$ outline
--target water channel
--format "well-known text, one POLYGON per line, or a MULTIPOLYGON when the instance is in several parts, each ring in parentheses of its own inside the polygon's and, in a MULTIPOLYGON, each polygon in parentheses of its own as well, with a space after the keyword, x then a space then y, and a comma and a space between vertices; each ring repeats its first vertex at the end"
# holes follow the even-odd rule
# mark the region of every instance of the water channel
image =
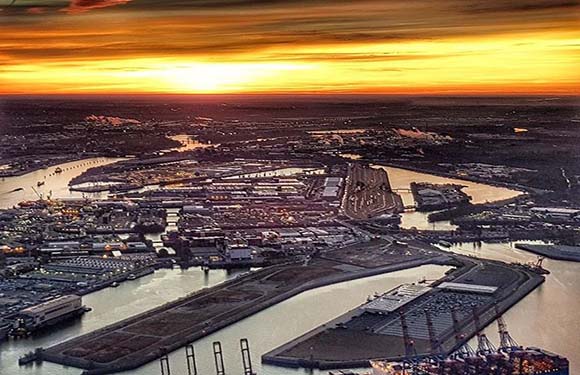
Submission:
POLYGON ((9 208, 14 206, 23 201, 36 200, 41 196, 46 199, 49 196, 60 199, 89 197, 90 198, 102 198, 106 197, 106 192, 100 193, 90 193, 70 192, 68 184, 70 180, 91 168, 114 163, 124 159, 116 158, 89 158, 62 164, 44 169, 39 170, 16 177, 10 177, 0 178, 0 208, 9 208), (63 172, 57 173, 56 171, 58 167, 63 172))

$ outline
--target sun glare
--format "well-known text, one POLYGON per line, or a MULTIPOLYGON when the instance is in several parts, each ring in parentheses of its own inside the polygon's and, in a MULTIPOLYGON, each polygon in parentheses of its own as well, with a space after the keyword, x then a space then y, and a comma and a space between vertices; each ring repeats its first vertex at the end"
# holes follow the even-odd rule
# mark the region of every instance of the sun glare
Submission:
POLYGON ((128 73, 133 76, 141 76, 149 81, 157 81, 158 86, 166 90, 176 92, 205 93, 228 92, 236 92, 254 89, 258 90, 270 80, 275 80, 280 76, 287 74, 291 71, 309 69, 302 65, 281 64, 232 63, 192 63, 190 64, 168 65, 154 66, 144 72, 128 73))

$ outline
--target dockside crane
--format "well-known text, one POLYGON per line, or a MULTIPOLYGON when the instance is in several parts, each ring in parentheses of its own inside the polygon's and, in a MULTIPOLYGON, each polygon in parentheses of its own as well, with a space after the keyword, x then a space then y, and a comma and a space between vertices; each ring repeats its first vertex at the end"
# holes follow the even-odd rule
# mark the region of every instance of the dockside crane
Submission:
POLYGON ((455 338, 456 344, 460 344, 464 337, 464 336, 461 332, 459 326, 459 319, 457 314, 457 310, 454 308, 451 309, 451 313, 453 324, 453 329, 455 334, 455 338))
POLYGON ((411 373, 413 373, 416 366, 416 362, 417 352, 415 347, 415 343, 410 336, 408 326, 405 315, 405 310, 401 308, 399 311, 399 314, 405 350, 405 359, 403 362, 403 374, 408 374, 407 369, 411 370, 411 373))
POLYGON ((512 338, 507 329, 507 326, 502 316, 499 316, 497 320, 498 326, 498 330, 500 338, 500 346, 499 350, 504 351, 512 351, 520 349, 520 345, 512 338))
POLYGON ((426 317, 426 321, 429 335, 431 348, 431 354, 438 355, 443 354, 443 350, 440 342, 437 338, 437 334, 433 322, 432 316, 430 310, 426 309, 424 312, 426 317))
POLYGON ((499 337, 500 339, 500 344, 498 350, 505 352, 511 352, 519 349, 522 347, 512 338, 507 329, 507 325, 504 320, 502 315, 499 314, 499 309, 497 305, 495 305, 496 313, 498 316, 497 320, 499 337))
POLYGON ((475 329, 476 332, 478 332, 481 330, 479 316, 476 306, 472 308, 472 313, 475 329))
POLYGON ((31 186, 31 188, 36 195, 38 196, 39 200, 43 200, 43 195, 40 193, 38 191, 34 186, 31 186))
POLYGON ((486 355, 491 354, 497 352, 497 350, 493 344, 486 335, 485 333, 481 332, 480 331, 477 335, 477 340, 478 344, 477 349, 477 354, 480 355, 486 355))
POLYGON ((416 348, 415 347, 415 343, 410 336, 408 326, 406 319, 404 310, 400 308, 399 313, 402 331, 405 350, 405 356, 407 359, 411 359, 417 356, 416 348))
POLYGON ((535 268, 539 269, 543 269, 543 262, 545 258, 544 256, 539 256, 535 264, 535 268))
POLYGON ((457 350, 453 353, 453 357, 456 358, 460 358, 462 359, 475 356, 477 355, 475 350, 466 342, 465 344, 464 344, 457 350))

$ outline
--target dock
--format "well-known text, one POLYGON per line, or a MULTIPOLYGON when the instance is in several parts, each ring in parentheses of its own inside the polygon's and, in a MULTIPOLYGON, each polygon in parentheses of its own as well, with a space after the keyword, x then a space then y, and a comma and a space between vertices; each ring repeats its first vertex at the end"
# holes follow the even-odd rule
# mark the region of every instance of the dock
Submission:
MULTIPOLYGON (((414 286, 412 290, 418 290, 408 300, 395 304, 391 296, 383 303, 379 297, 263 355, 262 363, 294 368, 298 367, 326 369, 369 367, 372 360, 400 361, 415 358, 426 358, 433 355, 449 355, 462 346, 479 332, 543 282, 545 277, 524 268, 512 267, 499 262, 475 260, 473 264, 467 264, 447 277, 454 282, 435 282, 432 287, 414 286)), ((394 291, 393 296, 403 296, 409 292, 394 291)))
POLYGON ((269 267, 228 281, 212 288, 201 290, 189 296, 93 332, 43 350, 41 354, 42 360, 85 369, 87 375, 106 374, 134 369, 160 357, 165 353, 179 348, 264 309, 308 290, 332 284, 430 264, 447 265, 459 265, 453 257, 426 244, 412 248, 405 248, 401 255, 395 256, 398 250, 394 248, 391 254, 385 253, 383 242, 370 245, 367 249, 370 253, 360 260, 352 257, 347 248, 343 253, 333 251, 324 258, 314 258, 306 265, 301 262, 269 267), (344 267, 347 262, 354 263, 355 267, 344 267))

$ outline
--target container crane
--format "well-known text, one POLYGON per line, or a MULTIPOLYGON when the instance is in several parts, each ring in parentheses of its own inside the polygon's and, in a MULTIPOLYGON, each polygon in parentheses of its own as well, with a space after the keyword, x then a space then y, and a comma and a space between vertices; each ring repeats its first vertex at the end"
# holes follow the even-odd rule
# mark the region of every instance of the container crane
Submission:
POLYGON ((403 309, 400 309, 399 313, 402 331, 404 344, 405 348, 405 354, 406 358, 414 358, 417 354, 415 346, 415 342, 411 338, 409 334, 408 326, 405 315, 403 309))
POLYGON ((516 341, 512 338, 507 329, 507 325, 501 315, 499 315, 499 310, 496 304, 495 308, 498 315, 497 323, 498 325, 498 331, 500 340, 499 351, 510 352, 517 350, 521 348, 516 341))
POLYGON ((513 351, 519 349, 520 347, 517 342, 513 339, 507 330, 507 326, 505 322, 501 316, 497 319, 498 325, 498 330, 500 337, 500 350, 505 351, 513 351))
POLYGON ((437 354, 435 355, 442 354, 443 352, 443 348, 442 350, 441 344, 437 338, 436 332, 435 329, 432 318, 431 312, 427 309, 423 312, 425 312, 426 320, 429 336, 431 348, 431 354, 437 354))
POLYGON ((478 344, 476 353, 479 355, 486 355, 494 353, 498 352, 497 351, 497 350, 486 335, 485 333, 481 332, 477 334, 477 340, 478 344))

